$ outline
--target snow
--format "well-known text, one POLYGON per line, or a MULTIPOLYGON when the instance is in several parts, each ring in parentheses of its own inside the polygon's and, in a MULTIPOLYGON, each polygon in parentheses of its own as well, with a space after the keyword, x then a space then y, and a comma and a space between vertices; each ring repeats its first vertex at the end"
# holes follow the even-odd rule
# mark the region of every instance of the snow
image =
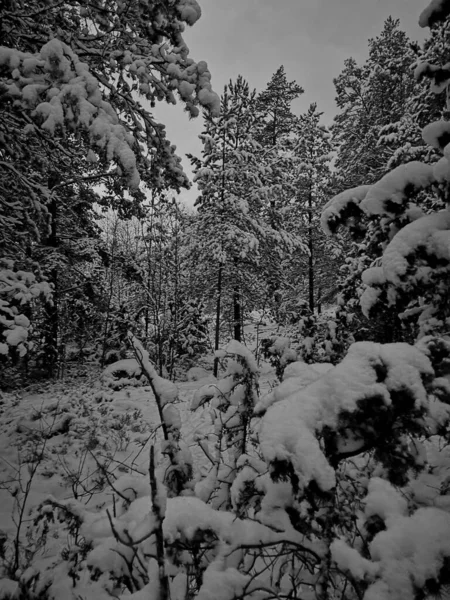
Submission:
POLYGON ((269 348, 269 350, 275 353, 275 352, 281 355, 286 350, 290 347, 291 342, 290 338, 281 336, 275 338, 273 345, 269 348))
POLYGON ((321 220, 321 225, 322 229, 327 235, 331 236, 343 219, 343 215, 348 211, 350 206, 354 205, 358 206, 364 199, 372 186, 366 185, 356 187, 346 190, 335 196, 329 201, 325 205, 322 211, 321 220))
POLYGON ((217 116, 220 114, 220 99, 218 95, 214 92, 204 87, 198 93, 198 99, 201 105, 209 109, 212 115, 217 116))
POLYGON ((6 338, 6 343, 11 346, 17 346, 21 344, 26 341, 28 336, 28 332, 26 328, 21 326, 17 326, 12 329, 4 331, 3 334, 6 338))
POLYGON ((285 398, 295 392, 307 386, 311 383, 319 379, 326 372, 333 368, 333 364, 325 363, 322 365, 318 363, 310 365, 300 361, 296 361, 286 366, 283 376, 283 382, 272 390, 269 394, 263 395, 256 404, 254 410, 254 414, 258 416, 264 414, 269 407, 285 398))
POLYGON ((186 573, 180 571, 171 581, 170 586, 171 600, 185 600, 187 594, 188 586, 188 578, 186 573))
POLYGON ((110 536, 100 545, 95 548, 90 552, 86 563, 89 568, 98 569, 103 572, 112 572, 117 576, 125 575, 127 572, 127 567, 122 557, 124 557, 129 561, 133 555, 133 549, 117 541, 114 536, 110 536))
MULTIPOLYGON (((365 429, 353 437, 340 429, 340 413, 361 411, 357 416, 364 426, 365 416, 357 401, 383 398, 384 406, 392 405, 391 391, 408 389, 419 407, 429 409, 429 401, 422 382, 432 376, 428 345, 423 340, 419 349, 403 344, 380 345, 371 343, 354 344, 341 365, 293 363, 286 368, 284 382, 278 386, 278 400, 258 423, 263 456, 257 456, 252 445, 238 458, 224 453, 215 465, 217 435, 222 423, 239 416, 236 406, 229 406, 226 412, 207 408, 191 413, 188 406, 198 390, 205 389, 205 379, 180 382, 177 386, 177 404, 166 402, 163 408, 167 421, 182 429, 186 452, 192 450, 202 468, 179 497, 166 497, 166 489, 158 486, 158 495, 165 510, 163 529, 167 549, 166 568, 170 574, 171 599, 184 599, 188 582, 185 571, 192 565, 188 547, 204 537, 212 542, 197 598, 214 599, 244 592, 247 596, 263 597, 270 585, 265 575, 248 574, 241 559, 246 555, 239 545, 282 544, 284 549, 292 542, 298 552, 313 550, 320 559, 327 556, 326 544, 319 540, 308 541, 303 533, 294 530, 286 509, 298 510, 308 525, 311 507, 294 499, 290 481, 272 481, 268 460, 285 458, 293 465, 302 487, 314 480, 323 491, 332 491, 336 476, 317 439, 328 427, 335 434, 337 453, 361 450, 365 429), (262 501, 260 510, 252 506, 250 519, 238 518, 249 485, 256 490, 255 497, 262 501), (223 495, 229 498, 235 510, 217 510, 223 495), (206 456, 199 447, 199 443, 205 443, 206 456)), ((41 572, 38 586, 49 586, 48 599, 69 598, 74 591, 88 600, 116 597, 157 600, 158 563, 149 555, 155 555, 155 516, 152 512, 147 445, 156 441, 157 464, 166 468, 158 414, 150 386, 111 391, 96 379, 81 385, 78 380, 71 386, 61 382, 51 385, 45 393, 25 393, 19 404, 8 399, 2 407, 0 455, 12 465, 17 465, 16 449, 24 454, 42 422, 72 414, 67 432, 48 437, 45 455, 29 499, 29 509, 47 500, 41 514, 54 514, 49 500, 66 507, 82 521, 80 535, 93 544, 83 563, 78 565, 80 578, 75 589, 68 573, 69 562, 61 560, 61 546, 67 543, 67 529, 62 529, 63 509, 55 512, 56 521, 50 523, 46 556, 37 558, 32 576, 41 572), (151 581, 133 594, 113 590, 112 575, 127 575, 127 567, 120 555, 130 559, 136 550, 151 581), (108 456, 111 482, 92 496, 73 499, 73 474, 82 473, 86 485, 97 476, 95 459, 108 456), (118 535, 141 541, 134 550, 113 537, 106 508, 118 535), (85 444, 94 438, 98 444, 83 455, 85 444), (98 581, 91 581, 90 569, 101 571, 98 581)), ((418 582, 435 568, 449 552, 442 535, 423 537, 429 547, 423 563, 416 569, 414 561, 423 559, 415 541, 407 555, 407 544, 400 545, 400 535, 420 537, 420 524, 410 519, 404 494, 380 478, 372 475, 358 517, 360 523, 376 514, 385 520, 388 529, 375 537, 367 554, 360 556, 358 543, 352 548, 341 538, 331 544, 331 557, 340 570, 369 585, 369 597, 376 598, 379 591, 387 600, 398 600, 390 591, 397 588, 393 571, 404 573, 397 578, 406 577, 415 569, 418 582)), ((230 375, 210 385, 210 391, 233 382, 233 375, 242 372, 239 356, 251 361, 250 348, 233 342, 226 349, 230 375)), ((0 492, 0 528, 6 523, 11 533, 12 499, 3 488, 0 492)), ((409 500, 419 498, 422 488, 435 482, 425 479, 421 485, 407 491, 409 500)), ((157 383, 163 398, 175 398, 163 379, 157 383)), ((437 527, 448 528, 448 522, 431 517, 430 522, 437 535, 437 527)), ((435 492, 430 501, 444 507, 448 498, 435 492)), ((274 374, 262 364, 264 390, 274 374)), ((137 363, 127 359, 124 365, 129 374, 136 374, 137 363)), ((0 476, 4 481, 9 470, 2 461, 0 476)), ((235 387, 238 401, 243 385, 235 387)), ((144 366, 153 368, 144 353, 144 366)), ((24 461, 22 472, 25 476, 29 463, 24 461)), ((271 548, 274 558, 281 546, 271 548)))
MULTIPOLYGON (((413 214, 414 220, 406 225, 396 233, 386 248, 381 258, 381 265, 368 268, 362 274, 362 281, 366 287, 360 297, 360 304, 363 314, 368 318, 372 308, 376 305, 384 289, 387 293, 387 301, 389 305, 394 304, 399 290, 410 292, 413 286, 430 284, 434 263, 438 260, 442 276, 446 276, 447 271, 450 260, 450 212, 446 210, 427 215, 413 214)), ((428 310, 424 307, 416 312, 422 313, 417 323, 421 324, 420 335, 424 335, 434 326, 439 324, 433 316, 435 309, 431 305, 428 310)), ((410 311, 406 311, 401 314, 401 318, 413 315, 410 311)))
POLYGON ((446 157, 442 157, 440 160, 433 165, 433 174, 436 181, 440 183, 446 182, 450 181, 450 163, 446 157))
MULTIPOLYGON (((28 504, 30 509, 51 494, 61 503, 72 496, 70 473, 76 474, 81 467, 86 486, 95 477, 96 467, 90 453, 83 460, 83 438, 91 439, 90 431, 97 430, 98 446, 91 452, 99 456, 109 452, 112 459, 108 470, 118 476, 113 485, 116 491, 132 501, 128 509, 124 511, 121 498, 117 497, 116 508, 118 518, 126 524, 133 535, 142 531, 150 509, 148 467, 148 446, 142 446, 148 443, 148 425, 156 425, 159 421, 155 403, 149 387, 103 392, 106 403, 95 401, 93 395, 99 395, 100 384, 81 385, 77 382, 73 389, 62 383, 53 386, 54 394, 25 394, 19 405, 10 404, 5 398, 2 410, 2 431, 0 436, 1 478, 6 482, 9 469, 5 460, 12 466, 17 464, 18 457, 17 452, 21 452, 24 476, 29 463, 25 460, 25 454, 36 432, 43 428, 42 421, 33 416, 41 414, 48 423, 59 404, 60 414, 65 415, 64 410, 70 409, 78 415, 70 423, 68 432, 48 438, 46 456, 34 482, 28 504), (137 409, 142 415, 128 425, 129 442, 122 450, 116 444, 125 432, 114 425, 128 414, 134 414, 137 409), (143 474, 134 472, 122 473, 120 464, 131 465, 143 474), (24 422, 24 417, 34 428, 19 429, 16 425, 24 422), (90 406, 88 416, 80 416, 90 406), (80 401, 85 408, 77 408, 80 401)), ((94 540, 96 549, 89 563, 116 569, 120 566, 114 548, 109 521, 104 512, 89 514, 96 504, 111 503, 111 491, 107 486, 103 492, 96 493, 86 505, 70 500, 70 509, 84 519, 83 532, 84 538, 94 540)), ((182 403, 177 406, 181 413, 183 436, 191 444, 193 432, 199 422, 197 415, 190 415, 188 408, 190 399, 198 383, 185 381, 182 394, 182 403)), ((13 527, 11 516, 13 508, 13 497, 3 488, 0 492, 0 526, 9 533, 13 527)), ((71 581, 65 572, 60 583, 55 579, 49 596, 57 600, 66 594, 65 584, 70 587, 71 581)), ((94 595, 91 582, 89 597, 104 598, 103 594, 94 595)))
POLYGON ((381 285, 386 282, 386 278, 382 267, 371 267, 362 272, 362 282, 367 285, 381 285))
POLYGON ((343 411, 351 413, 360 411, 358 400, 382 400, 387 406, 393 403, 389 392, 401 389, 409 390, 418 406, 427 406, 427 394, 423 384, 423 377, 434 372, 428 359, 422 352, 406 344, 376 344, 369 342, 358 342, 351 346, 347 355, 340 364, 309 385, 294 391, 289 387, 284 397, 280 394, 279 401, 269 409, 263 418, 260 433, 261 452, 268 463, 285 462, 291 463, 302 487, 314 480, 323 491, 333 489, 335 482, 335 474, 319 445, 316 434, 326 427, 335 432, 338 452, 344 455, 364 447, 365 443, 363 431, 355 438, 346 439, 346 431, 340 432, 340 415, 343 411), (385 378, 380 381, 377 369, 386 370, 385 378))
POLYGON ((161 402, 163 406, 175 402, 178 398, 178 388, 174 383, 159 376, 154 376, 152 381, 155 392, 161 398, 161 402))
POLYGON ((361 556, 358 551, 348 546, 344 540, 339 539, 332 542, 330 548, 332 557, 339 569, 345 572, 349 572, 356 580, 363 580, 368 577, 373 578, 378 572, 378 566, 361 556))
POLYGON ((422 137, 425 143, 437 149, 443 149, 447 144, 450 140, 450 121, 441 120, 430 123, 423 128, 422 133, 422 137), (447 141, 442 145, 442 139, 447 141))
POLYGON ((366 287, 360 297, 359 303, 363 314, 368 318, 373 307, 376 305, 381 294, 381 290, 370 286, 366 287))
POLYGON ((321 375, 325 373, 334 367, 331 363, 319 363, 307 364, 301 361, 295 361, 286 366, 283 375, 283 381, 291 377, 301 377, 305 374, 307 379, 312 376, 321 375))
POLYGON ((447 15, 450 14, 450 0, 431 0, 427 7, 421 12, 419 19, 419 25, 423 28, 432 26, 435 23, 439 21, 444 20, 447 15))
POLYGON ((105 368, 103 372, 103 376, 108 376, 113 375, 117 373, 124 372, 130 377, 138 377, 142 374, 142 370, 136 359, 132 358, 127 359, 123 359, 119 361, 112 363, 105 368))
MULTIPOLYGON (((240 572, 234 568, 223 569, 221 561, 217 561, 212 563, 206 570, 204 576, 204 582, 196 600, 228 600, 231 598, 237 598, 242 597, 246 594, 251 593, 251 577, 240 572)), ((257 586, 257 581, 252 583, 257 586)))
POLYGON ((431 254, 441 253, 444 257, 448 251, 446 244, 448 241, 448 236, 444 233, 450 229, 450 211, 440 211, 431 215, 427 215, 412 222, 401 229, 392 240, 387 247, 382 258, 382 268, 387 281, 395 284, 400 285, 410 266, 408 258, 414 255, 420 247, 427 248, 431 254))
POLYGON ((165 404, 163 408, 163 412, 164 420, 168 427, 175 429, 180 430, 182 425, 181 418, 180 414, 178 410, 174 405, 169 403, 170 404, 165 404))
POLYGON ((363 271, 361 278, 364 285, 366 286, 361 295, 359 301, 362 312, 367 317, 369 317, 371 309, 376 305, 381 294, 381 289, 371 286, 381 286, 386 283, 386 276, 382 267, 378 266, 374 266, 363 271))
POLYGON ((18 589, 18 582, 7 578, 0 578, 0 597, 5 598, 9 597, 14 598, 18 589))
POLYGON ((24 315, 20 314, 22 315, 17 315, 14 317, 14 321, 15 325, 25 328, 27 328, 30 326, 30 322, 28 318, 24 315))
POLYGON ((199 4, 194 0, 182 0, 177 3, 177 8, 180 14, 181 19, 191 26, 195 24, 201 16, 201 10, 199 4))
POLYGON ((382 518, 386 522, 388 526, 395 521, 398 516, 404 516, 408 514, 408 502, 390 483, 378 477, 370 478, 368 489, 368 493, 365 499, 365 514, 367 518, 376 515, 382 518))
POLYGON ((433 167, 418 161, 411 161, 392 170, 371 187, 361 204, 361 208, 367 213, 371 215, 395 215, 404 203, 408 193, 411 191, 418 191, 430 186, 434 182, 433 167))
POLYGON ((230 340, 224 350, 229 354, 235 354, 241 357, 245 360, 247 366, 251 372, 255 374, 258 373, 258 368, 256 360, 251 350, 239 342, 235 340, 230 340))
MULTIPOLYGON (((283 532, 276 533, 270 528, 256 521, 246 521, 239 519, 233 514, 229 512, 216 510, 198 498, 192 497, 178 497, 168 499, 166 516, 163 523, 163 528, 165 537, 169 543, 179 540, 193 540, 199 531, 212 531, 224 542, 232 546, 236 543, 243 544, 249 544, 273 542, 284 539, 289 539, 290 535, 283 532)), ((300 539, 301 536, 294 533, 292 539, 300 539)))
POLYGON ((90 71, 88 65, 82 62, 69 46, 55 37, 41 47, 36 56, 15 51, 0 53, 0 62, 10 68, 12 77, 17 76, 8 86, 8 93, 18 99, 22 99, 34 119, 41 127, 52 135, 59 131, 64 132, 66 127, 70 129, 83 129, 89 131, 91 143, 95 146, 107 149, 107 159, 117 161, 125 173, 130 187, 137 187, 139 183, 139 175, 133 150, 134 138, 119 121, 118 117, 111 105, 104 101, 99 82, 90 71))
POLYGON ((215 379, 213 375, 208 371, 205 369, 201 367, 191 367, 187 372, 187 380, 192 382, 193 381, 198 381, 213 378, 215 379))
POLYGON ((429 71, 429 68, 433 66, 428 63, 429 62, 423 61, 422 62, 418 62, 415 68, 414 73, 414 78, 416 81, 420 81, 423 77, 427 75, 429 71))
POLYGON ((237 406, 246 398, 246 387, 239 382, 238 378, 244 374, 244 365, 239 361, 230 357, 237 356, 243 359, 245 366, 252 375, 256 375, 259 371, 256 360, 251 350, 236 340, 231 340, 224 349, 217 350, 215 355, 220 358, 227 358, 227 369, 223 378, 216 381, 213 378, 213 383, 207 383, 200 387, 195 393, 191 403, 191 410, 194 411, 207 402, 211 402, 211 407, 216 408, 229 404, 237 406))
POLYGON ((427 77, 431 80, 430 91, 435 94, 439 94, 446 90, 448 86, 450 78, 450 62, 442 66, 438 66, 425 62, 420 64, 416 67, 415 76, 417 80, 427 77))
POLYGON ((174 402, 178 399, 178 389, 175 383, 163 378, 157 374, 156 370, 149 358, 149 355, 137 338, 130 333, 129 337, 142 365, 143 371, 150 380, 150 383, 156 396, 158 396, 161 407, 174 402))
POLYGON ((204 385, 195 392, 191 405, 191 410, 194 411, 208 401, 215 399, 220 403, 224 396, 228 395, 234 387, 235 383, 232 377, 220 379, 218 382, 204 385))
POLYGON ((450 557, 450 514, 434 508, 421 508, 410 517, 404 516, 400 517, 385 531, 380 532, 370 544, 370 552, 373 560, 379 564, 379 574, 382 580, 376 582, 369 587, 364 598, 383 600, 407 599, 414 596, 414 586, 422 588, 427 580, 437 580, 443 563, 443 557, 450 557))
POLYGON ((18 349, 20 356, 25 355, 29 346, 28 341, 28 330, 31 322, 25 315, 19 312, 19 306, 25 305, 41 295, 50 301, 51 289, 48 283, 37 281, 33 273, 20 270, 15 271, 15 265, 13 260, 0 259, 0 322, 5 340, 0 340, 0 354, 8 354, 10 346, 14 346, 18 349))

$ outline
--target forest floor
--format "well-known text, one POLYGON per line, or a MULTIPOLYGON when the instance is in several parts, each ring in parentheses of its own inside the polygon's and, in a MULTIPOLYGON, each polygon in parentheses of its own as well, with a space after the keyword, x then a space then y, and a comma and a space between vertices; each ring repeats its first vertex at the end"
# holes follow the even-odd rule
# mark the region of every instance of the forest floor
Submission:
MULTIPOLYGON (((50 495, 57 500, 73 498, 85 504, 99 509, 112 500, 114 481, 124 473, 148 473, 149 447, 159 437, 159 417, 153 394, 149 385, 130 382, 120 389, 112 389, 100 370, 93 367, 82 375, 69 376, 64 380, 33 385, 21 391, 0 394, 0 581, 2 576, 1 562, 10 562, 15 539, 19 532, 22 551, 31 560, 34 553, 41 552, 39 541, 26 535, 33 523, 34 509, 50 495)), ((196 465, 206 462, 203 453, 195 439, 196 432, 212 426, 208 407, 191 412, 190 406, 193 395, 197 389, 213 380, 213 375, 201 370, 201 378, 195 381, 176 381, 179 392, 179 409, 182 422, 182 438, 189 446, 196 465)), ((263 361, 261 365, 260 384, 262 393, 276 384, 276 377, 271 366, 263 361)))

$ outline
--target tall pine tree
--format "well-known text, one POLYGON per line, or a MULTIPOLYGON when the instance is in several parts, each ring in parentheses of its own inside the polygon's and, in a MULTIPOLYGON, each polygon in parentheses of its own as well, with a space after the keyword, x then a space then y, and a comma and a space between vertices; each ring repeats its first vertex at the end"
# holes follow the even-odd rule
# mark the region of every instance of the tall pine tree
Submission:
POLYGON ((241 341, 243 297, 253 292, 249 284, 249 273, 252 280, 262 255, 269 248, 279 247, 288 240, 281 233, 276 231, 264 218, 268 200, 271 170, 270 162, 266 160, 269 154, 254 137, 259 123, 256 107, 256 92, 250 91, 248 83, 240 76, 235 83, 231 82, 225 89, 221 99, 221 112, 219 117, 205 116, 205 130, 201 137, 204 146, 202 159, 191 158, 195 166, 198 184, 201 194, 197 201, 198 213, 195 225, 197 244, 201 249, 203 260, 211 261, 214 257, 216 289, 216 348, 219 343, 219 322, 224 309, 222 302, 228 296, 232 309, 233 335, 236 340, 241 341))

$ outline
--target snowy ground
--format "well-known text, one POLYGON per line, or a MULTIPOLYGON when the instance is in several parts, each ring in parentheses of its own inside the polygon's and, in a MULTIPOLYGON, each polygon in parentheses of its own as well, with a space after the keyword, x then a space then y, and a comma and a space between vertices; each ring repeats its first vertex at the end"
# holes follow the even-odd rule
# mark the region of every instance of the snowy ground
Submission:
MULTIPOLYGON (((21 537, 24 541, 27 528, 33 517, 33 508, 49 495, 59 500, 75 497, 85 504, 100 508, 111 501, 112 490, 110 485, 123 473, 134 472, 148 473, 149 446, 159 435, 159 421, 157 409, 151 389, 148 385, 126 386, 119 390, 110 389, 98 371, 82 378, 75 378, 69 381, 37 385, 20 392, 0 395, 0 536, 8 535, 9 544, 15 537, 18 523, 22 520, 21 537)), ((190 404, 195 391, 213 378, 210 373, 209 378, 193 381, 177 382, 183 439, 188 443, 196 463, 206 460, 195 440, 195 432, 200 429, 204 432, 209 425, 208 407, 191 412, 190 404)), ((266 391, 277 382, 272 368, 264 362, 261 366, 261 388, 266 391)))

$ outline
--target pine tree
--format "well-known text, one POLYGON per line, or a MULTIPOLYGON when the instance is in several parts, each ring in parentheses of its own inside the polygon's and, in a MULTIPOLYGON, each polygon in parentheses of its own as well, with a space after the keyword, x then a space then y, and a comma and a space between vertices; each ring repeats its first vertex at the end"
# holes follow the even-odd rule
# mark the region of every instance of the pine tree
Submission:
MULTIPOLYGON (((296 126, 297 118, 292 111, 291 105, 303 92, 303 88, 294 81, 288 81, 284 68, 282 65, 274 74, 264 90, 257 96, 258 126, 255 135, 257 140, 266 151, 266 161, 270 169, 266 175, 264 180, 268 189, 268 195, 265 207, 265 218, 272 228, 281 233, 289 230, 286 208, 295 191, 290 175, 292 147, 292 132, 296 126)), ((273 247, 263 259, 263 268, 268 286, 268 294, 271 299, 271 306, 278 320, 280 318, 281 282, 279 263, 284 257, 273 247)), ((301 240, 290 240, 294 242, 290 249, 297 245, 301 250, 301 240)))
POLYGON ((274 146, 286 140, 289 136, 296 119, 291 109, 292 102, 300 96, 305 91, 294 81, 288 82, 284 68, 284 66, 280 66, 271 79, 264 90, 258 95, 257 102, 257 109, 262 117, 262 121, 258 135, 258 141, 264 146, 274 146))
POLYGON ((263 183, 269 170, 262 158, 262 148, 254 138, 257 121, 257 115, 255 110, 256 94, 250 91, 248 84, 240 76, 235 83, 230 82, 221 98, 221 115, 216 118, 205 116, 206 130, 201 136, 204 146, 202 159, 191 158, 196 168, 196 176, 201 194, 197 201, 196 237, 204 259, 215 258, 217 294, 216 317, 216 349, 218 348, 220 315, 224 309, 221 304, 225 291, 230 296, 232 308, 233 337, 240 342, 242 323, 242 297, 246 289, 245 274, 259 263, 262 247, 272 241, 280 244, 283 240, 263 219, 264 209, 268 191, 263 183))
POLYGON ((369 41, 369 59, 360 67, 353 58, 346 59, 344 71, 334 80, 337 95, 336 101, 340 111, 336 117, 333 129, 335 143, 338 147, 338 154, 335 165, 341 180, 343 188, 350 188, 361 184, 375 181, 386 172, 386 166, 395 148, 391 145, 387 148, 379 144, 382 128, 398 121, 404 116, 406 105, 412 94, 418 89, 411 67, 417 58, 417 48, 399 27, 399 21, 388 18, 384 24, 383 30, 379 36, 369 41))
MULTIPOLYGON (((332 288, 331 282, 333 267, 328 249, 326 260, 323 254, 325 238, 319 227, 321 210, 325 203, 328 195, 331 183, 331 175, 330 164, 332 157, 333 147, 328 130, 320 123, 322 114, 317 109, 317 105, 312 104, 306 113, 300 116, 294 130, 294 145, 293 154, 295 158, 295 164, 292 174, 296 191, 289 213, 290 219, 293 223, 297 234, 307 241, 308 250, 307 265, 306 269, 299 264, 293 269, 303 269, 303 280, 299 287, 307 287, 307 292, 304 296, 308 302, 309 310, 313 313, 318 307, 321 297, 327 294, 328 286, 332 288)), ((300 256, 300 262, 304 257, 300 256)))

